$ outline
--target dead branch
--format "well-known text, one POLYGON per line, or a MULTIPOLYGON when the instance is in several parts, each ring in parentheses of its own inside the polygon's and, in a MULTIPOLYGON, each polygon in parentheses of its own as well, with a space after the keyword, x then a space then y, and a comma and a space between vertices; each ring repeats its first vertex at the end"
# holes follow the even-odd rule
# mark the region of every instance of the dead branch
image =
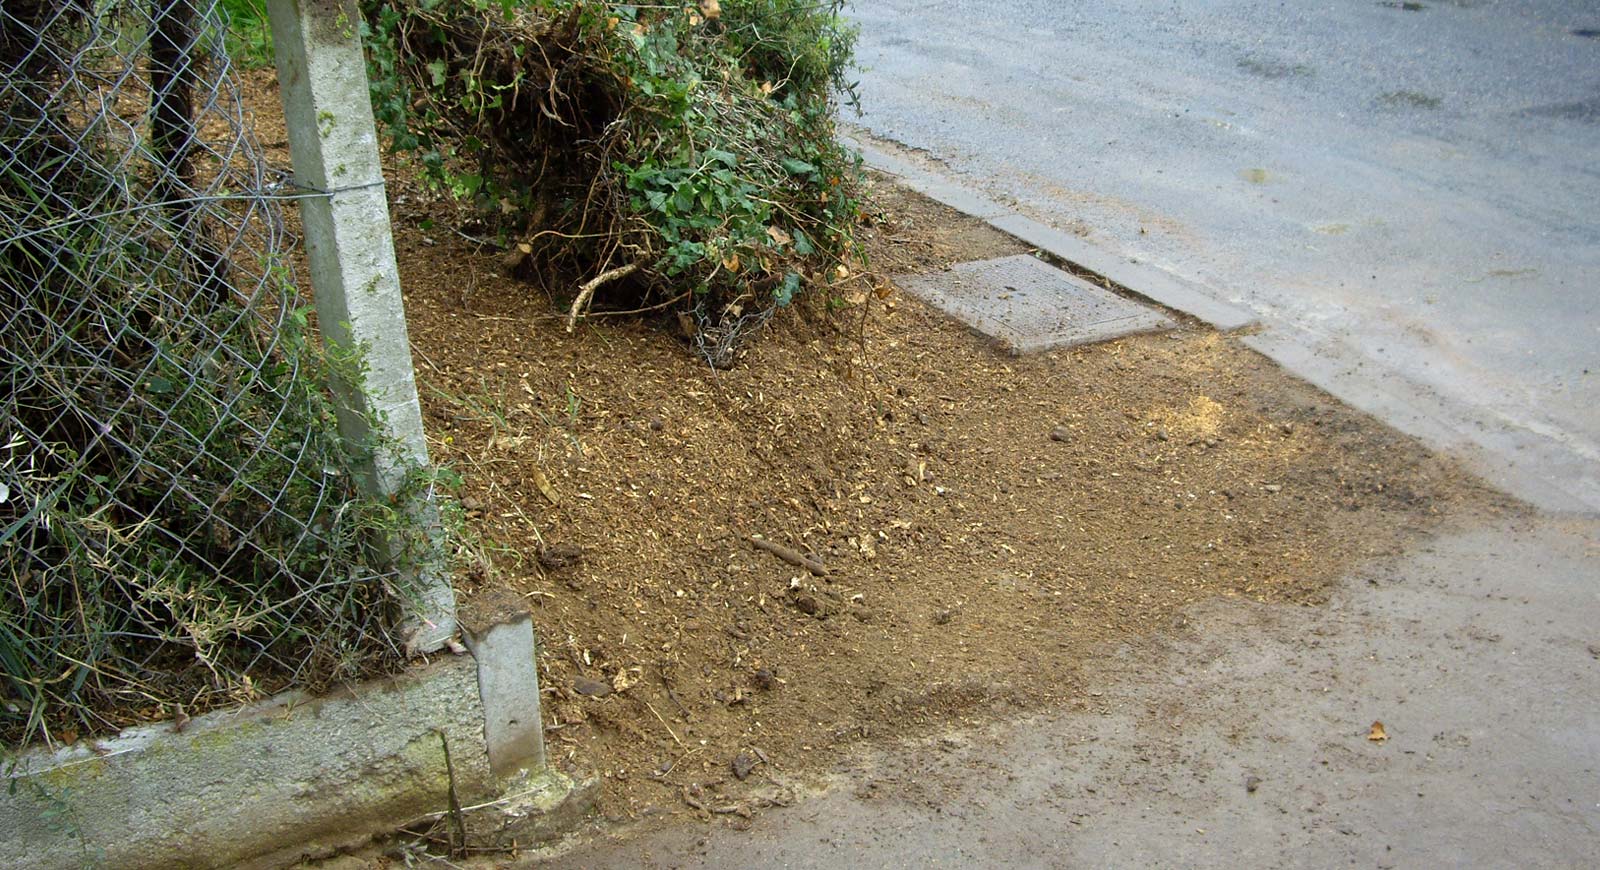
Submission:
POLYGON ((818 577, 825 576, 829 573, 827 568, 821 563, 798 551, 757 536, 747 536, 748 540, 757 548, 769 552, 784 561, 794 566, 803 568, 818 577))
POLYGON ((582 285, 569 311, 566 331, 571 334, 575 329, 577 320, 597 289, 604 284, 627 276, 638 270, 640 263, 634 262, 602 272, 582 285))

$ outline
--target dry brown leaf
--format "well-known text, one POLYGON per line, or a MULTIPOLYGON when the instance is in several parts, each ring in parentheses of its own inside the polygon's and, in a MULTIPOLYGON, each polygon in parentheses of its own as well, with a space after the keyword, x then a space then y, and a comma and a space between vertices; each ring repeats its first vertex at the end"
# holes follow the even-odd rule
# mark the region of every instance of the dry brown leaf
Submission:
POLYGON ((701 0, 700 7, 701 12, 707 20, 717 20, 720 16, 720 4, 719 0, 701 0))
POLYGON ((792 243, 792 237, 785 231, 781 228, 776 226, 769 226, 767 232, 770 238, 778 245, 787 245, 792 243))
POLYGON ((739 254, 736 252, 731 254, 727 258, 722 260, 722 264, 724 268, 731 272, 738 272, 741 264, 739 254))
POLYGON ((612 679, 612 686, 613 691, 620 694, 628 690, 640 681, 642 674, 642 669, 638 667, 619 669, 612 679))
POLYGON ((543 474, 541 470, 534 468, 532 472, 535 484, 540 493, 553 505, 559 505, 560 500, 558 494, 547 477, 543 474))
POLYGON ((1371 726, 1367 738, 1369 741, 1381 743, 1389 739, 1382 721, 1374 721, 1371 726))

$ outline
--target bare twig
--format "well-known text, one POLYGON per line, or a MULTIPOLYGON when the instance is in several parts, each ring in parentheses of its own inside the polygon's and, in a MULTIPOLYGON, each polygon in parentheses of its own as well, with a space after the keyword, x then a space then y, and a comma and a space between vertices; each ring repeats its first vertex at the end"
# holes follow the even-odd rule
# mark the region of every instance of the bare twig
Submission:
POLYGON ((604 284, 630 275, 639 268, 639 264, 634 262, 605 271, 581 285, 569 311, 566 330, 569 334, 575 330, 577 320, 597 289, 604 284))
POLYGON ((681 747, 686 746, 683 742, 649 702, 639 697, 638 700, 645 705, 652 714, 663 726, 676 743, 681 747))
POLYGON ((773 554, 782 560, 794 566, 804 568, 812 574, 819 577, 828 575, 828 570, 823 564, 808 556, 790 548, 757 536, 747 536, 748 540, 757 548, 773 554))

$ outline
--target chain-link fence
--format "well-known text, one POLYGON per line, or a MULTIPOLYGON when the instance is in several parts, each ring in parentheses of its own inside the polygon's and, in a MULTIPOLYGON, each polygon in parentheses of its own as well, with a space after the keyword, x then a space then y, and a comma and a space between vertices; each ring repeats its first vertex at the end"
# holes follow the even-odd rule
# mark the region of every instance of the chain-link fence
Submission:
POLYGON ((394 577, 369 562, 362 542, 395 521, 395 511, 359 494, 323 388, 330 363, 319 351, 285 260, 288 244, 279 203, 291 193, 261 159, 223 43, 223 25, 215 0, 35 0, 0 4, 0 739, 69 737, 239 701, 276 689, 364 675, 398 660, 387 630, 394 577))

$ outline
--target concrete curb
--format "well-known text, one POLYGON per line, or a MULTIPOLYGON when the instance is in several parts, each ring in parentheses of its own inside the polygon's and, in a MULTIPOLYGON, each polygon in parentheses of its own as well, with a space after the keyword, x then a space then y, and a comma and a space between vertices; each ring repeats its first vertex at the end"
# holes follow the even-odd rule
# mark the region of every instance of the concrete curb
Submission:
MULTIPOLYGON (((0 785, 0 851, 9 867, 48 870, 92 865, 125 868, 277 867, 344 849, 448 809, 451 784, 461 805, 473 807, 468 829, 502 840, 539 840, 565 832, 593 806, 594 786, 544 768, 537 684, 531 684, 532 643, 501 643, 477 656, 452 656, 398 676, 317 698, 293 692, 237 710, 206 714, 179 727, 169 723, 131 729, 113 738, 82 742, 57 751, 27 750, 2 771, 7 783, 0 785), (488 717, 482 697, 516 695, 514 722, 488 717), (522 767, 507 753, 521 750, 522 767)), ((510 622, 510 636, 532 638, 525 620, 510 622)))
POLYGON ((965 186, 878 146, 854 137, 841 135, 841 141, 860 152, 868 166, 891 175, 912 190, 977 219, 1048 254, 1098 274, 1159 305, 1189 315, 1223 332, 1235 331, 1258 324, 1258 318, 1248 310, 1217 299, 1191 283, 1165 271, 1104 250, 1023 215, 965 186))

